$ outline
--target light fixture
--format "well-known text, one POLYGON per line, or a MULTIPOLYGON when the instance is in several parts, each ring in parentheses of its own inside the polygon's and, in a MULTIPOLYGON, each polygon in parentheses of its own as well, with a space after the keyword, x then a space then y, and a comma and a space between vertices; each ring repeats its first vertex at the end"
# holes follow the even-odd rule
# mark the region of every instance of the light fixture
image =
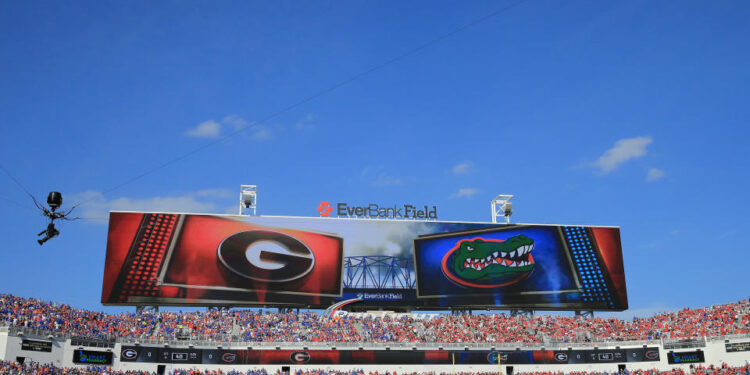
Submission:
POLYGON ((239 202, 239 215, 248 215, 250 210, 252 210, 252 215, 256 215, 257 201, 257 185, 241 185, 240 197, 239 202))
POLYGON ((513 197, 513 195, 508 195, 502 194, 495 197, 491 202, 492 222, 497 224, 498 220, 498 217, 503 217, 506 224, 510 224, 510 217, 512 214, 512 203, 509 202, 513 197))

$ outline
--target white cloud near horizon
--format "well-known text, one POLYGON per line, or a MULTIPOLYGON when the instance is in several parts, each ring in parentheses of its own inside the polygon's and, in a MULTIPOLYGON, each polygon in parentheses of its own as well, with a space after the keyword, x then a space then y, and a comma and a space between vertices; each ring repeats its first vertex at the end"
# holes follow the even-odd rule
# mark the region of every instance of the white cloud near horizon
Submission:
POLYGON ((647 154, 647 146, 653 142, 653 138, 649 136, 637 136, 639 137, 627 138, 617 140, 613 146, 602 154, 595 162, 591 163, 592 166, 598 169, 600 173, 605 174, 609 173, 616 169, 628 161, 633 159, 642 157, 647 154))
POLYGON ((473 188, 460 188, 457 192, 452 194, 451 197, 454 198, 470 198, 478 193, 479 193, 479 189, 473 188))
POLYGON ((472 170, 473 172, 474 164, 472 161, 466 161, 453 166, 451 170, 454 175, 464 175, 470 173, 472 170))
POLYGON ((234 195, 231 191, 223 189, 206 189, 177 195, 162 196, 142 198, 122 197, 110 199, 106 197, 100 191, 86 191, 75 195, 75 200, 83 202, 77 211, 77 216, 98 221, 106 222, 110 211, 172 212, 193 213, 234 213, 227 208, 230 201, 234 195), (222 202, 217 205, 216 201, 222 202))
POLYGON ((657 168, 652 167, 648 169, 646 177, 646 181, 648 182, 652 182, 660 179, 666 176, 666 172, 664 170, 657 168))

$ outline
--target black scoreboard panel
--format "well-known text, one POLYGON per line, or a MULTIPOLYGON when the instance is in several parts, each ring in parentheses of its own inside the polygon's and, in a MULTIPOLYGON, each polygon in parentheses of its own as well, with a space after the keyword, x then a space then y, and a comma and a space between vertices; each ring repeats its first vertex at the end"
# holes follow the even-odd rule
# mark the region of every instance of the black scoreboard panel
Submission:
POLYGON ((159 363, 177 363, 198 364, 202 363, 202 349, 191 349, 169 348, 159 349, 159 363))
POLYGON ((52 342, 50 341, 37 340, 27 339, 22 339, 21 350, 26 351, 48 352, 52 352, 52 342))
POLYGON ((499 359, 501 364, 563 364, 596 363, 653 362, 660 360, 659 348, 653 347, 622 349, 564 350, 531 350, 497 351, 466 350, 462 351, 440 350, 246 350, 214 349, 190 349, 132 346, 123 346, 120 357, 122 362, 176 363, 197 364, 257 365, 276 364, 282 365, 293 364, 376 364, 380 365, 399 364, 410 364, 414 365, 427 364, 497 364, 499 359))
POLYGON ((727 343, 725 344, 725 348, 726 352, 737 352, 750 351, 750 342, 742 342, 738 343, 727 343))

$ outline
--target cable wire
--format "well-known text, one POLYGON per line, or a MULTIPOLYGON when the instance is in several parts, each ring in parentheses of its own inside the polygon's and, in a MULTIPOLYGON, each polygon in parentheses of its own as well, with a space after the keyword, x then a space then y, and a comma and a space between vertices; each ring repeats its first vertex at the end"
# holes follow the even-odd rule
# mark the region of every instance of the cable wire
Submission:
POLYGON ((33 196, 27 188, 17 179, 1 164, 0 165, 0 169, 2 169, 8 177, 10 177, 13 182, 19 187, 28 195, 33 198, 33 196))
MULTIPOLYGON (((282 108, 266 116, 255 122, 245 125, 226 135, 187 152, 130 178, 102 192, 102 195, 121 188, 157 171, 217 144, 221 143, 238 134, 254 126, 262 124, 289 111, 325 95, 354 81, 388 66, 445 40, 455 35, 512 9, 527 1, 528 0, 520 0, 496 10, 422 44, 406 52, 384 61, 368 69, 354 75, 292 104, 282 108)), ((76 203, 74 206, 78 206, 89 202, 91 199, 76 203)))

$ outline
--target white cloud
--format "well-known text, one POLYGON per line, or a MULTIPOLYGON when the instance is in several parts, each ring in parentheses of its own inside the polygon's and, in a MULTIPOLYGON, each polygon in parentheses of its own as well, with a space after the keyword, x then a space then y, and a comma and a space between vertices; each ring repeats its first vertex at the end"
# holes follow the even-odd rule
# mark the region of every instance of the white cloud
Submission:
POLYGON ((236 130, 240 130, 248 125, 247 121, 240 117, 236 115, 227 115, 229 116, 225 116, 222 120, 222 123, 231 126, 236 130))
POLYGON ((215 138, 220 136, 221 132, 221 125, 213 120, 209 120, 201 123, 185 132, 186 136, 197 138, 215 138))
POLYGON ((646 178, 646 181, 649 182, 655 181, 665 177, 666 173, 661 169, 652 167, 648 170, 646 178))
POLYGON ((294 124, 294 128, 299 131, 308 131, 312 130, 316 128, 316 125, 314 124, 315 118, 316 117, 312 114, 308 113, 301 119, 294 124))
POLYGON ((251 125, 250 133, 252 139, 257 140, 266 140, 273 139, 273 133, 270 127, 263 125, 251 125))
POLYGON ((374 168, 367 167, 363 169, 361 176, 361 180, 365 182, 374 186, 379 186, 381 187, 402 185, 403 181, 401 178, 393 176, 389 174, 384 170, 382 166, 374 168))
POLYGON ((203 197, 225 199, 232 198, 238 195, 233 192, 227 189, 215 188, 217 189, 205 189, 199 190, 191 194, 197 197, 203 197))
POLYGON ((470 161, 465 161, 467 162, 460 163, 452 167, 452 173, 456 175, 464 175, 469 173, 473 170, 474 164, 474 163, 470 161))
POLYGON ((451 195, 452 198, 469 198, 479 193, 479 189, 473 188, 460 188, 457 192, 451 195))
POLYGON ((268 140, 273 138, 273 132, 271 127, 264 125, 247 122, 245 119, 235 115, 228 115, 223 118, 220 123, 213 120, 209 120, 199 124, 193 128, 187 130, 184 135, 197 138, 218 138, 229 134, 242 132, 248 134, 251 139, 260 141, 263 140, 268 140))
POLYGON ((163 212, 210 213, 222 213, 225 209, 226 200, 234 196, 230 191, 223 189, 206 189, 180 195, 140 198, 121 197, 108 200, 100 191, 88 191, 75 195, 74 200, 82 202, 77 211, 77 215, 84 218, 107 221, 109 211, 130 211, 163 212), (221 201, 222 204, 218 204, 213 201, 221 201))
POLYGON ((230 115, 225 117, 222 121, 223 124, 230 126, 237 132, 239 131, 248 132, 251 139, 258 140, 268 140, 273 138, 273 133, 271 127, 260 124, 250 123, 244 119, 236 115, 230 115))
POLYGON ((591 165, 599 169, 601 173, 605 174, 614 170, 626 162, 632 159, 644 156, 647 152, 646 147, 654 141, 650 136, 641 136, 637 137, 621 139, 615 142, 614 146, 607 150, 594 162, 591 165))

